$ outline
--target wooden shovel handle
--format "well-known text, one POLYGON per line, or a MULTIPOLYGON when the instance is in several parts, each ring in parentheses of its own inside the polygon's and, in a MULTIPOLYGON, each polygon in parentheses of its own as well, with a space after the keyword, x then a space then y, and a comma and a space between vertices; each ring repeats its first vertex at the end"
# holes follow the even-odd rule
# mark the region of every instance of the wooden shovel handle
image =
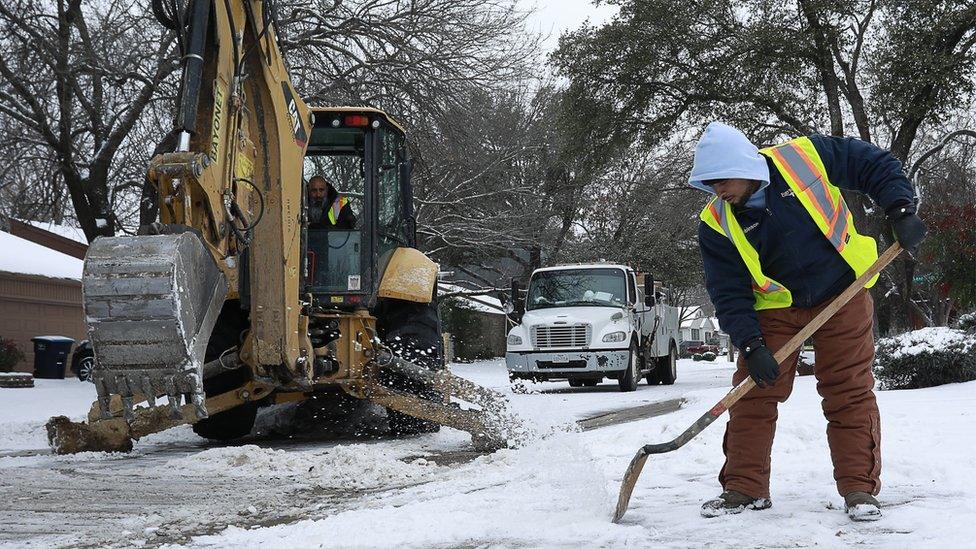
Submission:
MULTIPOLYGON (((903 249, 896 241, 878 258, 872 266, 831 302, 802 329, 774 354, 775 359, 780 365, 793 353, 802 347, 803 343, 826 323, 837 311, 843 307, 859 292, 867 285, 868 281, 893 261, 903 249)), ((711 411, 714 416, 719 415, 730 407, 756 385, 751 376, 740 383, 725 396, 711 411)))

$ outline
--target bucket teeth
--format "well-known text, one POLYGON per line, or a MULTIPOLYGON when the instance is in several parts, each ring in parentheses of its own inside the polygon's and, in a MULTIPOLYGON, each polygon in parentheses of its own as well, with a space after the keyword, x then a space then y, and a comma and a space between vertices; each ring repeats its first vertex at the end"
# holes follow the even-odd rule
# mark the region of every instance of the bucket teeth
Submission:
POLYGON ((151 380, 148 375, 144 375, 141 380, 141 388, 142 392, 146 399, 150 407, 155 407, 156 403, 156 392, 151 380))
POLYGON ((101 377, 96 377, 95 381, 97 398, 102 419, 110 419, 112 416, 110 404, 111 402, 111 395, 106 386, 105 379, 101 377))
POLYGON ((178 390, 175 378, 170 378, 169 381, 167 394, 169 402, 169 406, 171 411, 170 415, 172 419, 177 420, 181 419, 182 415, 180 403, 181 394, 178 390))
POLYGON ((127 423, 131 423, 135 419, 133 407, 133 399, 132 395, 123 395, 122 398, 123 412, 123 416, 127 423))
POLYGON ((144 395, 150 406, 156 406, 156 395, 167 394, 174 419, 181 419, 180 396, 185 393, 187 403, 193 402, 198 416, 206 414, 202 384, 202 365, 208 339, 227 294, 227 280, 201 239, 192 232, 169 235, 99 238, 90 245, 85 261, 83 280, 84 302, 89 334, 98 364, 93 374, 98 392, 102 417, 111 417, 110 398, 114 393, 122 396, 125 417, 129 419, 135 394, 144 395))

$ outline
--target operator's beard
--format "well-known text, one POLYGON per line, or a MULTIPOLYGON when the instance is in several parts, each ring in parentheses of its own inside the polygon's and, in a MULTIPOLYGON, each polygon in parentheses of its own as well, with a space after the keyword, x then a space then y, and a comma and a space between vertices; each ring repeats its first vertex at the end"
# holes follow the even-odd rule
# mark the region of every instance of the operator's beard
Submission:
POLYGON ((322 208, 324 204, 324 200, 319 200, 311 199, 310 201, 310 205, 315 208, 322 208))

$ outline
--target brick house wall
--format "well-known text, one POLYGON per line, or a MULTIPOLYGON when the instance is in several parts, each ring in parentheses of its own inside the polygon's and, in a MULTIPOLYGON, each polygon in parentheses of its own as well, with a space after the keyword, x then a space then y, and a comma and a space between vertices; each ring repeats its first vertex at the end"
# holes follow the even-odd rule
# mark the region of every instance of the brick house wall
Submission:
POLYGON ((72 338, 79 342, 87 337, 82 306, 82 286, 79 280, 52 278, 35 275, 0 272, 0 336, 13 339, 26 356, 25 360, 16 367, 15 371, 32 372, 34 360, 32 337, 46 335, 59 335, 72 338))

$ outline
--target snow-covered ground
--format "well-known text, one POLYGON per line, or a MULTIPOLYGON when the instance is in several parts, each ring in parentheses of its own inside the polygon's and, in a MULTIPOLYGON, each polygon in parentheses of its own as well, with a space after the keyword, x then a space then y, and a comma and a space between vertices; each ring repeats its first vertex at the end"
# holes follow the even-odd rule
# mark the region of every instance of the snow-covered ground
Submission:
MULTIPOLYGON (((649 459, 622 524, 609 522, 621 475, 639 445, 672 439, 728 391, 729 364, 682 361, 674 387, 642 387, 635 393, 619 393, 610 381, 594 388, 571 389, 564 383, 529 384, 527 394, 511 394, 512 405, 547 436, 518 449, 444 463, 435 456, 466 450, 467 436, 447 428, 436 434, 398 440, 344 440, 319 443, 210 446, 184 428, 139 441, 134 456, 84 455, 80 456, 18 455, 17 450, 44 447, 43 422, 54 412, 83 417, 94 394, 89 383, 40 380, 36 389, 0 389, 0 457, 0 487, 7 478, 40 479, 53 470, 45 490, 54 490, 80 471, 86 479, 111 476, 114 467, 128 471, 125 481, 138 486, 137 471, 152 469, 145 483, 185 483, 185 489, 209 489, 208 497, 229 507, 223 515, 203 506, 182 515, 168 508, 127 509, 134 516, 98 539, 99 544, 175 543, 195 547, 581 547, 810 547, 968 547, 976 533, 976 481, 970 471, 976 435, 973 424, 976 382, 910 391, 878 393, 883 422, 885 518, 875 523, 850 523, 834 489, 819 400, 812 377, 798 377, 792 399, 782 407, 773 458, 772 510, 707 520, 698 516, 699 503, 721 491, 715 478, 722 461, 722 419, 681 450, 649 459), (551 428, 602 412, 681 397, 687 401, 679 412, 585 432, 551 428), (254 486, 264 486, 258 497, 233 498, 254 486), (210 533, 185 537, 160 533, 180 531, 210 533)), ((509 391, 502 360, 451 366, 455 372, 484 385, 509 391)), ((8 543, 69 544, 71 537, 61 529, 57 538, 35 523, 18 538, 0 538, 8 543)), ((0 504, 2 522, 16 521, 18 504, 9 501, 0 504)))

